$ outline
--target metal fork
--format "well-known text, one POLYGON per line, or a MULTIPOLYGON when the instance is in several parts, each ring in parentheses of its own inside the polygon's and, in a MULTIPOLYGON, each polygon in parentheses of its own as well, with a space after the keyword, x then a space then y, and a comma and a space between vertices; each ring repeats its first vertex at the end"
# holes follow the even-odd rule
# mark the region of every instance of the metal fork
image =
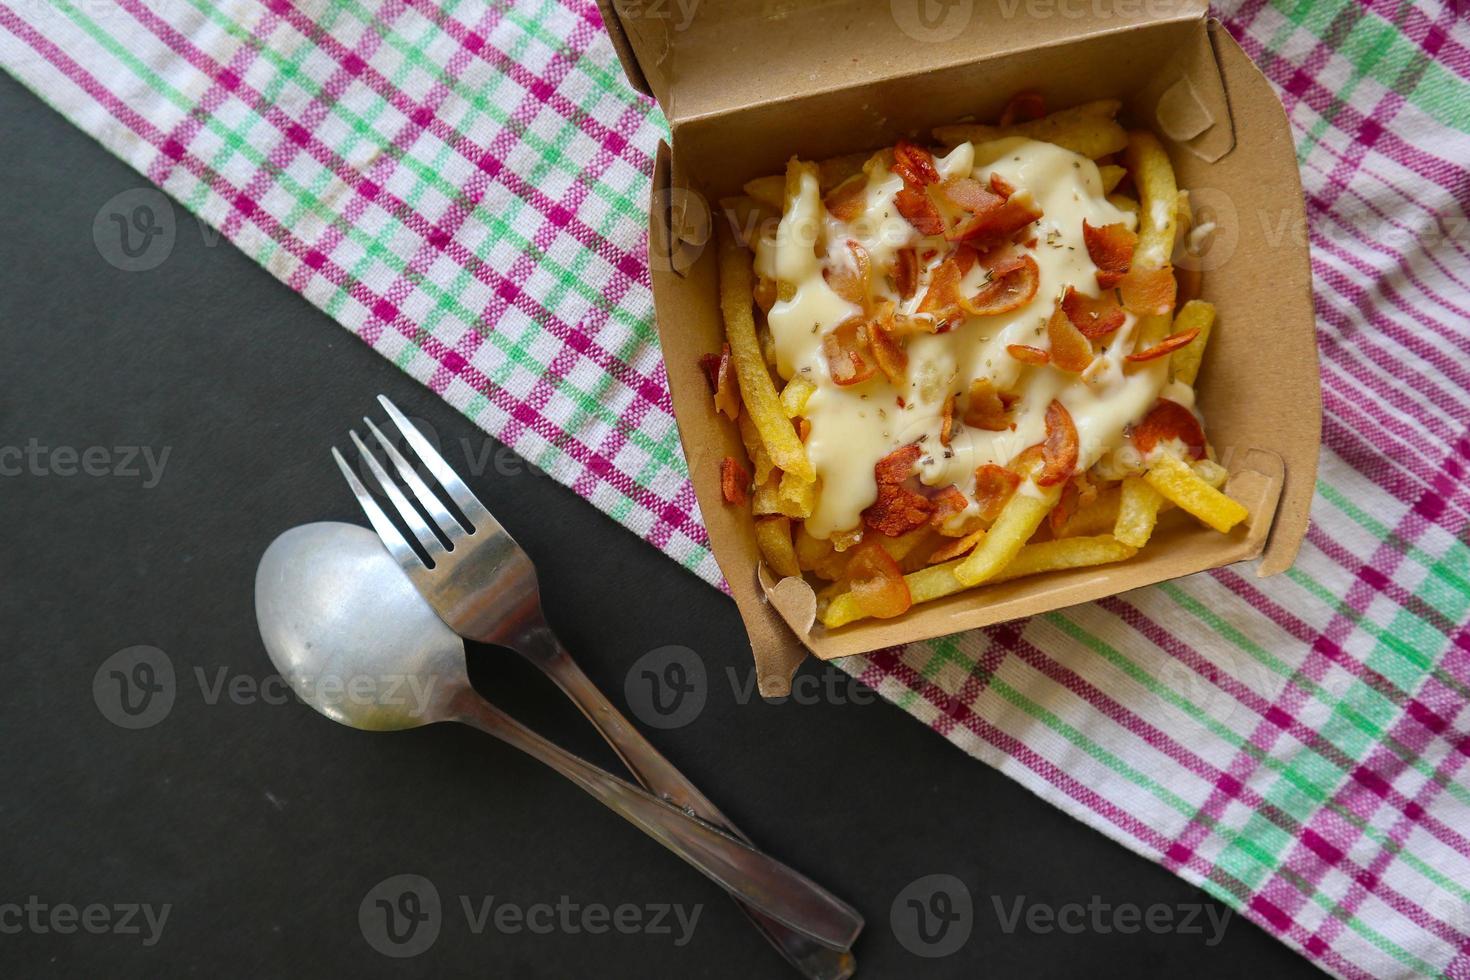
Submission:
MULTIPOLYGON (((534 566, 527 555, 419 431, 385 395, 377 398, 403 437, 470 525, 462 525, 370 418, 362 419, 396 472, 437 528, 437 534, 354 430, 348 434, 380 486, 425 553, 421 558, 363 486, 335 446, 331 452, 364 512, 388 551, 443 620, 461 636, 478 642, 510 647, 545 672, 590 720, 645 789, 749 845, 749 839, 681 773, 646 740, 577 666, 544 620, 534 566)), ((810 930, 793 929, 736 900, 747 916, 789 962, 812 980, 845 980, 855 972, 855 959, 848 950, 864 925, 861 914, 829 893, 810 930)))

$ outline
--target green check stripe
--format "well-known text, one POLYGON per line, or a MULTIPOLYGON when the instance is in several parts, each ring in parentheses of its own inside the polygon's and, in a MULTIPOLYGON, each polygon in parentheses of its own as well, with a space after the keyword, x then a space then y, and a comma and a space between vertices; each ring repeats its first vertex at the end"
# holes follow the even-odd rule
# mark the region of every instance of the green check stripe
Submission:
MULTIPOLYGON (((354 272, 359 277, 374 260, 410 280, 414 286, 468 324, 479 324, 479 315, 464 307, 454 295, 419 274, 408 272, 408 262, 388 246, 386 233, 374 238, 344 219, 331 203, 319 199, 294 179, 288 169, 273 167, 260 152, 212 116, 205 120, 206 127, 220 136, 226 145, 252 164, 266 170, 312 214, 363 248, 367 255, 354 272)), ((622 430, 632 444, 656 458, 676 476, 688 477, 684 461, 671 439, 655 440, 637 428, 628 427, 621 417, 568 379, 554 379, 555 389, 575 402, 584 413, 613 428, 622 430)), ((161 95, 186 112, 192 102, 134 56, 73 5, 60 1, 57 6, 91 37, 161 95)), ((481 207, 476 213, 494 232, 474 253, 488 265, 488 252, 503 238, 518 250, 538 258, 544 254, 504 221, 481 207)), ((507 342, 501 333, 490 329, 483 335, 518 366, 540 377, 545 367, 528 355, 524 348, 507 342)), ((416 175, 447 193, 455 193, 451 184, 410 158, 404 158, 416 175)), ((340 287, 325 311, 337 317, 350 296, 340 287)), ((603 297, 579 281, 578 290, 586 299, 600 305, 603 297)), ((352 124, 366 134, 371 129, 368 121, 350 113, 352 124)), ((569 278, 568 271, 547 258, 543 262, 560 277, 569 278)), ((617 318, 635 321, 636 315, 615 307, 610 312, 617 318)))

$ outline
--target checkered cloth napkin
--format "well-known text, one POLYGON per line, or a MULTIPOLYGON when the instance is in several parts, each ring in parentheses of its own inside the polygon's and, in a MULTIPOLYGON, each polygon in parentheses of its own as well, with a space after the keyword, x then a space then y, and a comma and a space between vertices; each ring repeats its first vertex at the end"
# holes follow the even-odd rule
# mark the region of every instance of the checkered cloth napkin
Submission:
MULTIPOLYGON (((1232 567, 1023 621, 844 661, 841 665, 944 736, 1073 815, 1212 893, 1339 977, 1470 976, 1470 547, 1470 431, 1470 242, 1465 217, 1470 191, 1470 27, 1450 1, 1245 0, 1215 11, 1277 86, 1295 130, 1308 203, 1326 415, 1314 524, 1296 568, 1269 581, 1232 567)), ((592 0, 0 0, 0 65, 288 284, 501 440, 710 583, 718 581, 679 447, 651 315, 643 229, 651 156, 666 127, 655 107, 626 87, 592 0)))

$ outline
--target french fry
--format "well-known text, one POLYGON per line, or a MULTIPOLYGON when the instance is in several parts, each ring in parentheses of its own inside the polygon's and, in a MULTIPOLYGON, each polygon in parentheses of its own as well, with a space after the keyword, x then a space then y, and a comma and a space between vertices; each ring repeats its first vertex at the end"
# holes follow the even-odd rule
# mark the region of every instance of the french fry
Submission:
POLYGON ((950 147, 966 141, 981 143, 1014 136, 1019 136, 1055 144, 1084 156, 1094 159, 1122 150, 1128 142, 1127 134, 1114 118, 1120 107, 1118 100, 1100 100, 1055 112, 1039 119, 1012 125, 1007 127, 967 124, 939 127, 934 130, 935 139, 950 147))
POLYGON ((794 548, 800 567, 805 570, 813 570, 825 558, 834 552, 830 541, 814 537, 807 531, 804 523, 798 523, 795 532, 794 548))
POLYGON ((1213 460, 1207 458, 1191 462, 1190 465, 1197 475, 1213 488, 1221 491, 1229 477, 1229 472, 1221 465, 1213 460))
POLYGON ((922 543, 930 537, 930 529, 926 527, 922 527, 895 537, 889 537, 879 534, 874 535, 884 548, 895 561, 902 562, 922 543))
POLYGON ((1124 167, 1114 164, 1107 164, 1099 167, 1099 172, 1102 179, 1103 190, 1105 194, 1112 194, 1128 171, 1124 167))
POLYGON ((741 413, 738 418, 739 430, 754 472, 755 483, 759 485, 765 483, 775 468, 762 442, 749 413, 741 413))
POLYGON ((1170 355, 1172 372, 1175 379, 1191 386, 1195 383, 1201 364, 1203 355, 1215 318, 1214 304, 1199 300, 1189 300, 1176 315, 1172 332, 1176 333, 1197 328, 1200 332, 1189 344, 1170 355))
POLYGON ((1226 533, 1247 517, 1249 512, 1244 506, 1212 487, 1187 464, 1173 456, 1162 456, 1146 473, 1144 479, 1163 496, 1204 523, 1222 533, 1226 533))
POLYGON ((864 151, 826 159, 818 163, 819 187, 824 195, 847 179, 863 172, 866 163, 877 154, 871 151, 864 151))
POLYGON ((780 479, 780 472, 773 470, 765 481, 756 483, 751 503, 752 515, 760 516, 780 513, 780 503, 778 494, 780 479))
POLYGON ((756 520, 755 525, 756 539, 760 551, 767 565, 777 574, 783 577, 801 575, 801 569, 792 543, 790 518, 783 516, 767 517, 756 520))
POLYGON ((787 417, 793 419, 804 414, 807 402, 817 389, 815 384, 803 377, 798 376, 792 378, 783 389, 780 396, 782 407, 787 417))
POLYGON ((1124 194, 1118 193, 1111 193, 1107 195, 1107 199, 1114 207, 1127 213, 1138 214, 1140 207, 1139 202, 1135 199, 1124 194))
POLYGON ((1012 495, 980 545, 956 567, 955 574, 963 585, 976 585, 993 578, 1014 558, 1059 500, 1063 488, 1059 485, 1040 489, 1034 497, 1023 488, 1012 495))
POLYGON ((1113 537, 1121 543, 1136 548, 1141 548, 1146 544, 1156 523, 1158 513, 1165 498, 1141 477, 1129 476, 1123 480, 1117 519, 1113 531, 1113 537))
MULTIPOLYGON (((1137 549, 1117 541, 1108 534, 1057 540, 1025 545, 1005 568, 984 584, 992 584, 1043 572, 1107 564, 1125 560, 1136 554, 1137 549)), ((956 574, 965 559, 956 560, 928 567, 904 576, 914 605, 951 595, 969 589, 956 574)), ((831 629, 864 618, 848 592, 832 598, 822 617, 823 624, 831 629)))
POLYGON ((1146 131, 1131 131, 1128 137, 1124 160, 1139 195, 1139 238, 1134 261, 1152 269, 1162 268, 1168 265, 1174 247, 1178 201, 1178 190, 1173 169, 1166 152, 1156 136, 1146 131))
POLYGON ((803 520, 810 517, 815 507, 817 488, 815 481, 802 480, 797 474, 788 472, 782 474, 778 490, 778 511, 786 516, 803 520))
POLYGON ((751 418, 772 461, 782 470, 810 483, 816 479, 815 471, 791 422, 784 413, 756 334, 752 309, 753 267, 751 254, 741 248, 727 229, 719 228, 721 306, 744 405, 751 418))
POLYGON ((742 187, 746 195, 762 206, 780 214, 784 211, 785 175, 772 175, 750 180, 742 187))
POLYGON ((1061 526, 1053 528, 1053 537, 1058 538, 1093 536, 1110 531, 1116 523, 1120 507, 1121 486, 1114 485, 1100 489, 1092 500, 1080 506, 1072 513, 1067 515, 1061 526))

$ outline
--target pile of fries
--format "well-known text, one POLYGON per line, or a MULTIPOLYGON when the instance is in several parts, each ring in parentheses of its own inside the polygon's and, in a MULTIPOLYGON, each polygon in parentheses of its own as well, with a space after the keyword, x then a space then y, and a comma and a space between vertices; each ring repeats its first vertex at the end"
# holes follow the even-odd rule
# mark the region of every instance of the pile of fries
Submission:
MULTIPOLYGON (((821 624, 832 629, 869 617, 895 618, 917 604, 990 583, 1049 571, 1125 561, 1147 544, 1161 512, 1174 506, 1224 534, 1248 517, 1245 507, 1221 492, 1228 473, 1217 463, 1193 404, 1193 388, 1215 320, 1214 306, 1197 298, 1199 276, 1176 267, 1192 239, 1190 204, 1158 139, 1146 131, 1126 131, 1116 120, 1118 102, 1101 101, 1046 115, 1036 95, 1016 97, 997 125, 954 125, 934 131, 938 151, 1018 137, 1052 144, 1095 164, 1105 200, 1127 220, 1080 230, 1097 279, 1096 290, 1040 282, 1035 256, 1038 197, 991 172, 941 177, 933 150, 904 140, 891 149, 810 164, 792 159, 785 174, 751 181, 744 196, 723 201, 730 227, 719 227, 720 302, 727 335, 722 350, 703 357, 717 410, 738 427, 748 458, 722 460, 721 491, 728 506, 750 506, 762 559, 779 576, 806 576, 817 590, 821 624), (822 478, 808 455, 809 403, 824 383, 848 391, 902 382, 914 338, 1009 314, 1033 302, 1047 303, 1034 343, 1006 345, 1012 373, 1061 372, 1057 385, 1094 384, 1111 344, 1113 377, 1146 370, 1161 389, 1188 392, 1187 404, 1161 397, 1123 425, 1105 466, 1079 449, 1079 431, 1060 394, 1044 406, 1044 438, 974 470, 974 484, 931 486, 918 480, 920 458, 934 448, 899 444, 873 466, 872 497, 855 526, 813 535, 807 524, 823 492, 822 478), (826 376, 783 370, 767 317, 778 304, 793 302, 799 283, 758 274, 749 245, 796 212, 801 195, 819 187, 824 221, 855 219, 874 180, 903 178, 893 202, 921 245, 899 250, 889 268, 877 268, 862 245, 814 236, 811 255, 830 289, 859 312, 821 334, 826 376), (983 288, 968 294, 960 286, 979 264, 983 288)), ((967 427, 982 433, 1016 431, 1018 390, 998 388, 990 377, 948 377, 937 439, 946 448, 967 427)))

